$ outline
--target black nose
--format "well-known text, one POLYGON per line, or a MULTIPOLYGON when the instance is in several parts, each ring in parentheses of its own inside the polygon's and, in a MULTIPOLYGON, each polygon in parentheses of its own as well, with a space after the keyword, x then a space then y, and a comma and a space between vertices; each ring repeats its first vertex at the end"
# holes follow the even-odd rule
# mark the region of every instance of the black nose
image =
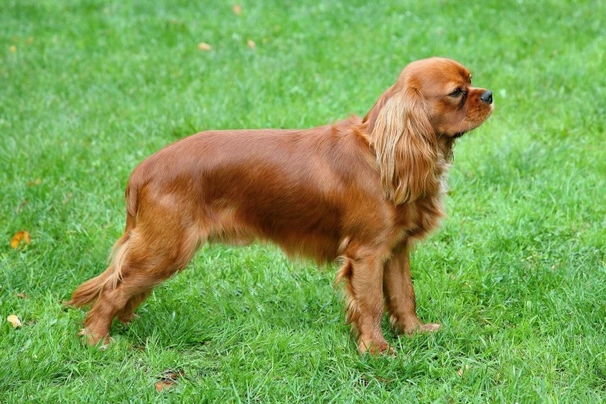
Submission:
POLYGON ((493 100, 492 93, 490 90, 486 90, 480 97, 481 101, 488 104, 492 104, 493 100))

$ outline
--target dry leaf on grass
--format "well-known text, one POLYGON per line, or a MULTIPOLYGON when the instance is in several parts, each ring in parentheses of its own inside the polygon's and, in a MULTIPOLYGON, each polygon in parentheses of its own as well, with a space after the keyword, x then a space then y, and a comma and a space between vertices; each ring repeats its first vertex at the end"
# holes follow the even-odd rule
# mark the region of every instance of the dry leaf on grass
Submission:
POLYGON ((247 42, 247 44, 250 49, 254 49, 256 46, 255 42, 253 40, 249 39, 247 42))
POLYGON ((22 230, 18 232, 12 237, 10 244, 11 248, 16 249, 22 243, 30 244, 31 240, 30 235, 28 231, 27 231, 22 230))
POLYGON ((233 5, 232 10, 236 15, 241 15, 242 11, 242 6, 238 4, 234 4, 236 5, 233 5))
POLYGON ((204 42, 200 42, 198 45, 198 49, 202 51, 208 51, 212 50, 212 46, 209 44, 204 42))
POLYGON ((22 324, 18 316, 13 314, 14 315, 10 315, 7 317, 7 321, 8 321, 12 324, 13 328, 17 328, 22 327, 22 324))
POLYGON ((182 370, 178 370, 174 371, 172 370, 168 370, 162 373, 162 377, 159 381, 155 383, 155 388, 157 392, 161 392, 168 389, 172 388, 177 384, 177 380, 185 376, 185 372, 182 370))

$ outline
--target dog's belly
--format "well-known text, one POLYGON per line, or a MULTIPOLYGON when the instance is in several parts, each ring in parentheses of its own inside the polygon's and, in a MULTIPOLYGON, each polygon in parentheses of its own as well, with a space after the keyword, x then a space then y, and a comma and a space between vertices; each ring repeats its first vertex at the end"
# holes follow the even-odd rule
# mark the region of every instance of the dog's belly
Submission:
POLYGON ((341 217, 337 209, 326 204, 314 204, 313 198, 295 198, 279 202, 279 196, 275 200, 263 201, 245 197, 211 204, 210 209, 206 208, 200 222, 203 234, 207 234, 207 241, 241 246, 249 244, 254 241, 271 242, 277 245, 289 256, 304 257, 311 258, 319 262, 329 262, 335 260, 339 254, 339 245, 343 239, 341 217), (299 205, 307 201, 307 210, 298 209, 299 205), (310 205, 316 208, 310 210, 310 205))

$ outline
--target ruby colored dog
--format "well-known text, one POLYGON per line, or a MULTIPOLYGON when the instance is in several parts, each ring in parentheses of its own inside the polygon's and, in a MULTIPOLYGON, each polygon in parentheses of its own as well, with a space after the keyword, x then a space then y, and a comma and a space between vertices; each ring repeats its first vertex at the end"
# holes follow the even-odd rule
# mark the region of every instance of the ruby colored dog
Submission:
POLYGON ((444 215, 442 203, 454 144, 457 138, 482 124, 493 111, 492 93, 486 89, 471 87, 471 73, 457 62, 440 57, 412 62, 403 70, 395 84, 385 91, 363 119, 355 117, 334 124, 306 130, 235 130, 202 132, 175 142, 143 161, 131 174, 126 190, 126 229, 114 247, 111 263, 103 273, 79 286, 67 304, 77 306, 93 304, 86 318, 82 333, 90 344, 107 343, 113 317, 124 323, 133 319, 135 310, 155 287, 185 267, 199 247, 205 242, 245 244, 257 239, 277 243, 288 255, 310 257, 320 262, 339 260, 342 264, 336 279, 345 283, 347 318, 356 334, 359 351, 376 353, 391 350, 380 327, 385 308, 395 330, 404 333, 438 330, 439 324, 424 324, 418 320, 408 254, 412 245, 437 226, 444 215))

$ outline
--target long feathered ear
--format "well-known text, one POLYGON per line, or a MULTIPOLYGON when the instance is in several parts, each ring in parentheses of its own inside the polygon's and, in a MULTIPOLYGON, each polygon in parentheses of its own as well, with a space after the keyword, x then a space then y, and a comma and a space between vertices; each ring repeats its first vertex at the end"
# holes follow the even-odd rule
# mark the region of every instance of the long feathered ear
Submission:
POLYGON ((397 91, 394 85, 387 89, 379 98, 363 119, 363 122, 366 122, 368 125, 368 132, 371 134, 380 111, 386 103, 397 91))
POLYGON ((381 182, 387 197, 397 205, 414 201, 440 185, 435 172, 437 149, 435 135, 426 112, 423 98, 415 88, 396 89, 395 86, 387 90, 363 119, 368 125, 368 130, 380 172, 381 182))

